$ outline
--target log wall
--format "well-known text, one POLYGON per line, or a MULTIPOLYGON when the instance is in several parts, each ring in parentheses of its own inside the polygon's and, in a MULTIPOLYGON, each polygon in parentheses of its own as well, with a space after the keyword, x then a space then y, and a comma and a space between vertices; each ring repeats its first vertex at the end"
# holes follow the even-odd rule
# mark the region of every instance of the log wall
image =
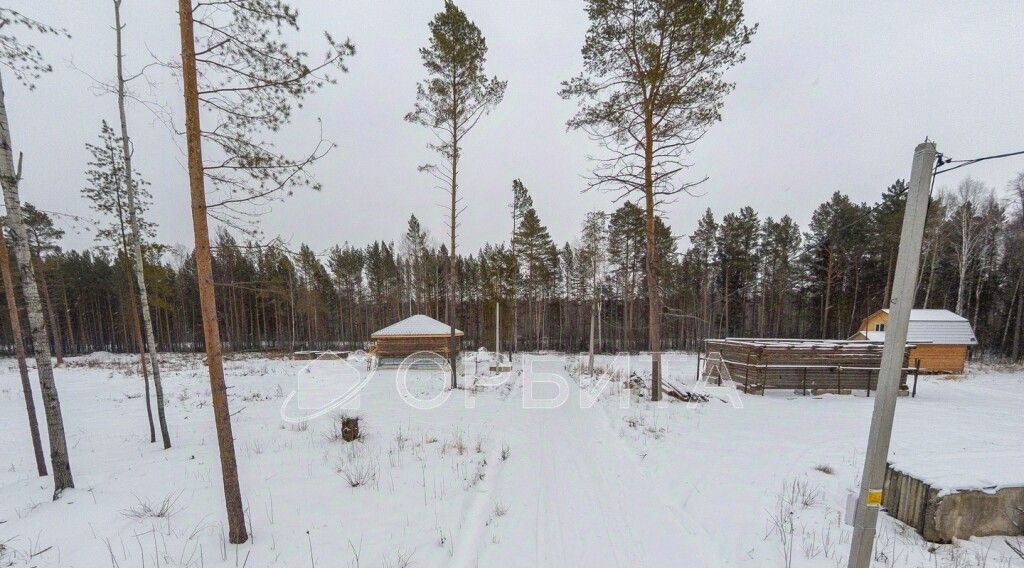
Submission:
MULTIPOLYGON (((428 336, 410 337, 383 337, 376 340, 374 352, 378 357, 397 358, 403 358, 420 351, 432 352, 443 356, 447 358, 449 353, 449 336, 428 336)), ((456 335, 456 350, 461 348, 461 337, 456 335)))
MULTIPOLYGON (((757 339, 706 340, 706 352, 720 352, 733 380, 748 392, 762 392, 768 389, 782 389, 806 391, 824 390, 841 392, 849 390, 875 391, 877 387, 878 372, 881 362, 882 345, 856 341, 820 341, 757 339)), ((906 389, 908 355, 905 353, 900 383, 901 391, 906 389)))

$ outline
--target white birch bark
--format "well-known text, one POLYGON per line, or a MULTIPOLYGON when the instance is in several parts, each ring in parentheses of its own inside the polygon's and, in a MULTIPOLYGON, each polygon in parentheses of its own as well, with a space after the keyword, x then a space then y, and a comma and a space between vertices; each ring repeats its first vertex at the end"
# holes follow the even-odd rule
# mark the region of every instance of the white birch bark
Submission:
POLYGON ((137 212, 136 199, 136 186, 131 162, 132 152, 127 127, 125 104, 125 81, 123 71, 122 26, 120 16, 120 8, 122 0, 114 0, 115 15, 117 77, 117 97, 119 114, 128 205, 128 211, 135 276, 137 281, 145 338, 147 344, 152 371, 158 417, 164 449, 171 448, 171 443, 165 414, 164 399, 157 349, 148 299, 148 294, 144 274, 144 262, 141 245, 141 234, 137 212))
POLYGON ((54 483, 54 500, 59 498, 63 490, 74 487, 57 389, 55 383, 46 323, 30 255, 27 230, 24 223, 18 190, 20 172, 15 169, 10 131, 1 75, 0 77, 0 180, 3 186, 3 196, 11 231, 14 252, 23 287, 47 426, 54 483))

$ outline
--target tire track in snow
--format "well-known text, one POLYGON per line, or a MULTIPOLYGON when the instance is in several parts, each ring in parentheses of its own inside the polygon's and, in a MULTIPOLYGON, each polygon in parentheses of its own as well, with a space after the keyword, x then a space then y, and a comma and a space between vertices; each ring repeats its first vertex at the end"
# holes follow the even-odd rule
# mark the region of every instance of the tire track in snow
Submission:
MULTIPOLYGON (((617 438, 603 411, 596 406, 586 409, 579 408, 579 388, 570 382, 570 398, 561 408, 524 410, 514 397, 501 413, 507 435, 517 443, 493 493, 508 499, 511 511, 498 526, 503 542, 492 548, 484 538, 469 539, 478 546, 474 557, 486 560, 480 565, 524 566, 717 566, 712 540, 698 523, 675 509, 661 495, 661 489, 651 482, 636 459, 617 438)), ((462 551, 460 561, 471 557, 462 551)))

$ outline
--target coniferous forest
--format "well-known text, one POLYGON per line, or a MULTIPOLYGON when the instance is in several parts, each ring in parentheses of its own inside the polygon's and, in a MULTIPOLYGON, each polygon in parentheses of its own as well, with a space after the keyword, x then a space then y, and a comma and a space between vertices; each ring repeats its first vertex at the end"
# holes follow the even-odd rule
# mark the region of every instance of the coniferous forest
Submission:
MULTIPOLYGON (((800 226, 789 217, 764 217, 751 207, 723 214, 707 210, 695 228, 672 227, 658 218, 665 349, 697 349, 703 338, 733 336, 846 338, 856 331, 862 318, 888 304, 906 192, 904 180, 895 180, 874 203, 857 203, 838 191, 815 209, 807 226, 800 226)), ((441 237, 428 234, 414 214, 390 242, 342 243, 323 251, 221 230, 214 238, 213 257, 221 333, 227 350, 361 348, 373 331, 416 312, 444 319, 449 255, 441 237)), ((573 242, 554 243, 523 182, 514 180, 515 214, 508 217, 509 239, 457 257, 456 326, 465 331, 467 347, 494 348, 496 304, 501 313, 503 350, 586 350, 591 310, 597 310, 599 350, 608 352, 645 350, 647 339, 643 209, 629 201, 608 212, 591 212, 573 242)), ((977 352, 1020 360, 1024 287, 1024 173, 999 189, 969 177, 957 186, 936 191, 930 208, 916 306, 951 309, 972 321, 981 344, 977 352)), ((126 251, 125 221, 115 193, 85 190, 97 212, 110 224, 97 232, 97 246, 85 251, 61 250, 57 244, 62 232, 52 215, 28 206, 26 216, 55 354, 139 350, 130 314, 132 266, 126 251)), ((204 348, 193 253, 149 243, 145 269, 156 339, 162 351, 190 351, 204 348)), ((3 347, 13 352, 9 325, 3 324, 3 347)), ((108 145, 115 136, 104 129, 108 145)))

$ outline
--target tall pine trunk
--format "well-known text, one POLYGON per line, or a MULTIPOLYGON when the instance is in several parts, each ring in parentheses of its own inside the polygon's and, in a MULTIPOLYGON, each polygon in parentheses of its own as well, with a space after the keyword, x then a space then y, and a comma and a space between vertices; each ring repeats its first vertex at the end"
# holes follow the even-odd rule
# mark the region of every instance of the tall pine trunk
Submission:
POLYGON ((223 365, 214 287, 204 179, 195 48, 191 0, 179 0, 179 11, 182 57, 182 73, 186 118, 186 133, 192 213, 195 239, 195 253, 200 303, 213 406, 222 471, 222 478, 229 529, 229 542, 239 545, 249 540, 244 518, 223 365))
POLYGON ((2 225, 0 225, 0 269, 2 276, 15 350, 29 424, 31 439, 39 476, 46 476, 48 473, 42 446, 35 405, 26 358, 26 353, 10 264, 10 258, 3 234, 2 225))
POLYGON ((655 204, 653 173, 653 119, 649 114, 645 121, 645 154, 644 181, 646 212, 646 270, 649 304, 649 348, 652 357, 651 368, 651 401, 660 401, 662 397, 661 372, 661 326, 662 312, 660 292, 659 264, 655 228, 655 204))
POLYGON ((595 343, 595 339, 596 317, 598 304, 597 283, 597 246, 595 246, 592 270, 592 290, 591 288, 592 297, 590 313, 589 346, 589 364, 590 374, 594 375, 595 343))
POLYGON ((455 325, 455 293, 457 269, 456 244, 457 196, 457 180, 459 151, 457 134, 457 125, 453 125, 452 138, 450 199, 450 249, 447 322, 449 326, 449 361, 451 369, 451 389, 458 388, 456 363, 457 359, 455 325))
POLYGON ((4 200, 11 228, 12 240, 25 298, 47 425, 54 482, 54 500, 58 499, 63 491, 74 486, 70 465, 59 399, 54 377, 45 319, 33 270, 29 247, 28 233, 24 223, 18 189, 21 168, 15 169, 9 124, 2 81, 0 76, 0 180, 3 184, 4 200))

